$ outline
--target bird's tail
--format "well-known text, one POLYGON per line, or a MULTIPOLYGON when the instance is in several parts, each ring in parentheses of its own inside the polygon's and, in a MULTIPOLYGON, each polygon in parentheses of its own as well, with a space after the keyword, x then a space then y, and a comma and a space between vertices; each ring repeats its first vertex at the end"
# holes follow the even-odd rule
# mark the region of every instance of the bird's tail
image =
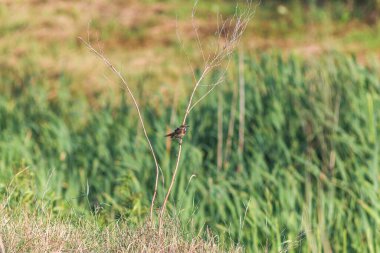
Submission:
POLYGON ((165 137, 172 137, 173 135, 173 133, 168 133, 170 134, 165 135, 165 137))

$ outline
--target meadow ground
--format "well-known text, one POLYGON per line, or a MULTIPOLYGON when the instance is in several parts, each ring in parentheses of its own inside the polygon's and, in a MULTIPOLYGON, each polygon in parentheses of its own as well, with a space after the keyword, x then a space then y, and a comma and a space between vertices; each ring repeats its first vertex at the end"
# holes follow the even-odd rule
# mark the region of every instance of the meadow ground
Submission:
MULTIPOLYGON (((175 163, 178 144, 162 137, 180 123, 193 82, 187 61, 191 62, 199 78, 202 59, 191 22, 192 3, 184 0, 179 9, 177 1, 113 1, 91 1, 4 1, 0 8, 0 102, 0 244, 7 252, 74 251, 88 252, 157 251, 173 251, 324 252, 378 252, 380 248, 379 153, 380 110, 379 25, 368 6, 352 3, 301 4, 297 1, 264 3, 258 9, 241 42, 238 53, 232 55, 225 82, 193 110, 188 119, 190 130, 184 141, 180 169, 168 207, 170 216, 164 235, 148 228, 146 222, 154 185, 154 164, 129 96, 120 90, 119 80, 77 39, 89 37, 125 75, 139 102, 148 132, 162 170, 157 203, 162 203, 175 163), (178 43, 176 27, 182 42, 178 43)), ((200 1, 196 19, 201 40, 206 49, 217 27, 216 14, 232 15, 235 4, 228 1, 200 1)), ((204 81, 197 98, 208 89, 207 85, 216 81, 221 70, 217 69, 204 81)))

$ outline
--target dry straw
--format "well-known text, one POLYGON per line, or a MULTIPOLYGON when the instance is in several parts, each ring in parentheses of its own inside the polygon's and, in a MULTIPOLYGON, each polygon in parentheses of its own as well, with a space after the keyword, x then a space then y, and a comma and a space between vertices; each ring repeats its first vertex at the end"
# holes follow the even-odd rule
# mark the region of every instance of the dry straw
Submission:
MULTIPOLYGON (((105 226, 99 226, 98 222, 95 217, 78 217, 81 215, 70 215, 62 219, 56 219, 52 213, 40 214, 30 210, 25 210, 21 207, 17 207, 12 209, 0 210, 0 230, 7 246, 7 252, 28 252, 32 253, 49 252, 144 252, 148 253, 165 252, 212 252, 214 253, 221 252, 220 244, 217 237, 210 233, 205 233, 204 237, 196 236, 188 240, 181 230, 176 218, 166 219, 165 234, 160 234, 158 230, 152 229, 149 223, 145 223, 135 228, 131 228, 129 224, 125 221, 111 223, 105 226)), ((243 252, 242 248, 230 244, 228 252, 243 252)), ((0 252, 5 253, 5 248, 0 242, 0 252)))
POLYGON ((5 253, 6 251, 5 252, 5 247, 3 243, 2 237, 0 234, 0 253, 5 253))

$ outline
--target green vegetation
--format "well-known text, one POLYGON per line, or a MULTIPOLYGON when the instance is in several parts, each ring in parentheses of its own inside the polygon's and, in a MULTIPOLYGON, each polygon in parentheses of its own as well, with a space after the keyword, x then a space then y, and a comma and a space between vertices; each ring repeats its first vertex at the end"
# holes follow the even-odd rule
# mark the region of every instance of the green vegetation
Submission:
MULTIPOLYGON (((113 252, 172 249, 178 251, 218 252, 223 250, 257 252, 380 252, 380 99, 379 24, 377 16, 380 1, 331 1, 315 0, 263 1, 241 42, 241 56, 233 55, 224 84, 220 86, 191 112, 187 122, 190 127, 184 141, 179 173, 169 203, 164 237, 148 227, 147 219, 155 181, 155 167, 130 97, 120 89, 119 82, 78 40, 78 36, 86 38, 90 21, 89 38, 95 42, 99 34, 99 45, 126 76, 141 107, 146 126, 162 170, 156 208, 161 205, 175 165, 178 144, 163 136, 180 124, 193 82, 186 60, 200 67, 201 58, 191 23, 192 1, 184 1, 178 10, 178 1, 160 1, 152 0, 109 3, 103 0, 97 0, 90 3, 78 2, 33 1, 33 3, 11 2, 0 7, 0 51, 3 56, 0 60, 0 252, 4 243, 7 252, 63 251, 83 248, 83 252, 101 252, 106 249, 113 252), (242 80, 244 84, 245 105, 244 142, 239 135, 241 107, 239 84, 242 80), (184 43, 182 48, 176 37, 176 25, 184 43), (239 67, 243 67, 243 75, 239 74, 239 67)), ((207 46, 217 27, 216 14, 227 16, 235 12, 235 3, 228 1, 205 1, 199 1, 196 21, 201 41, 207 46)), ((214 83, 222 70, 217 69, 202 85, 214 83)), ((198 98, 208 87, 199 88, 198 98)))
MULTIPOLYGON (((208 225, 224 241, 230 238, 257 252, 267 247, 272 251, 284 250, 288 247, 306 250, 375 252, 379 250, 380 203, 378 194, 379 162, 380 73, 376 62, 365 67, 359 64, 355 58, 332 54, 317 61, 306 61, 293 56, 286 58, 276 55, 263 54, 259 57, 245 56, 245 144, 243 157, 238 157, 238 103, 232 97, 237 84, 236 68, 232 67, 227 81, 219 90, 221 96, 213 95, 197 108, 189 118, 191 130, 185 140, 183 157, 171 204, 172 213, 181 218, 184 227, 200 229, 208 225), (224 161, 223 168, 217 168, 218 105, 223 111, 223 140, 227 139, 231 110, 236 109, 230 159, 224 161)), ((38 74, 32 69, 21 76, 11 76, 10 71, 3 72, 0 101, 1 137, 0 145, 2 194, 12 192, 8 208, 21 204, 30 208, 50 206, 57 213, 70 213, 73 209, 84 214, 95 213, 104 224, 118 218, 133 222, 142 221, 147 213, 154 183, 154 165, 132 108, 124 96, 119 106, 111 106, 111 101, 107 99, 100 106, 94 107, 81 95, 69 95, 70 73, 60 75, 61 84, 53 97, 38 74)), ((141 93, 138 101, 143 101, 143 113, 164 174, 167 188, 177 143, 168 143, 163 136, 168 128, 175 126, 186 101, 179 101, 178 105, 150 104, 148 94, 141 93)), ((223 141, 223 154, 227 151, 223 141)), ((163 198, 161 190, 159 200, 163 198)))

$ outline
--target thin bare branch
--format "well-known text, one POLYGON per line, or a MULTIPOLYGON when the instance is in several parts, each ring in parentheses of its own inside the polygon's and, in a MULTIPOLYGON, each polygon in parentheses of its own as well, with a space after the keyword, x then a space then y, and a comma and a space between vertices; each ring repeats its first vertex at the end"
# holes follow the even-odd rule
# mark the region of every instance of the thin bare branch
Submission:
MULTIPOLYGON (((229 61, 224 69, 223 73, 217 82, 199 99, 193 104, 193 100, 197 90, 201 85, 201 83, 210 72, 223 64, 224 60, 229 59, 229 57, 235 49, 240 40, 242 35, 245 30, 257 7, 260 3, 256 5, 252 12, 252 1, 248 0, 248 8, 240 16, 238 13, 238 7, 236 7, 236 12, 232 19, 224 21, 221 29, 217 33, 217 40, 220 41, 227 23, 234 27, 232 33, 226 31, 225 43, 222 49, 218 45, 214 53, 209 55, 206 60, 199 38, 197 28, 194 24, 195 7, 198 1, 196 0, 192 15, 193 27, 197 36, 197 42, 202 54, 204 62, 204 67, 199 78, 196 82, 191 93, 187 107, 183 119, 182 124, 184 126, 191 110, 218 86, 224 78, 224 74, 226 73, 229 61)), ((177 156, 177 160, 170 184, 161 209, 159 221, 159 230, 162 231, 163 222, 163 218, 167 203, 174 184, 179 167, 179 165, 182 149, 182 138, 180 142, 177 156)))
MULTIPOLYGON (((179 163, 181 155, 182 147, 182 140, 180 140, 178 153, 177 156, 177 160, 170 184, 166 195, 161 209, 159 221, 159 224, 160 232, 162 227, 163 217, 170 194, 175 181, 177 172, 179 167, 179 163)), ((185 125, 187 117, 190 111, 189 111, 195 92, 200 84, 201 82, 207 74, 209 70, 207 66, 203 72, 201 76, 198 80, 194 87, 193 91, 190 97, 189 101, 184 117, 182 125, 185 125)))
POLYGON ((173 173, 171 182, 164 200, 163 205, 161 209, 159 220, 159 228, 160 232, 162 231, 163 221, 163 216, 165 212, 167 203, 171 192, 175 181, 179 166, 180 159, 182 150, 182 140, 180 140, 179 147, 178 151, 176 164, 175 169, 173 173))
POLYGON ((191 94, 187 107, 182 123, 183 125, 186 124, 186 120, 190 112, 190 110, 195 93, 197 90, 200 84, 209 72, 210 71, 210 67, 208 66, 206 66, 202 73, 202 74, 195 85, 191 94))
POLYGON ((238 94, 236 82, 233 82, 234 85, 233 90, 233 94, 231 106, 230 117, 228 128, 227 139, 225 147, 225 152, 224 154, 225 162, 223 166, 225 170, 227 168, 229 164, 228 163, 231 152, 232 140, 234 131, 235 119, 236 110, 237 102, 237 94, 238 94))
POLYGON ((229 65, 230 61, 228 61, 226 67, 223 71, 218 80, 218 81, 211 85, 210 84, 211 88, 203 95, 195 102, 194 102, 192 106, 190 107, 189 112, 193 110, 194 107, 204 99, 219 85, 223 83, 225 79, 225 75, 229 65))
POLYGON ((104 54, 94 48, 90 43, 91 42, 86 41, 81 38, 79 38, 87 47, 87 48, 101 59, 118 77, 121 81, 123 86, 128 92, 132 99, 138 114, 141 125, 143 129, 144 134, 150 149, 153 158, 155 163, 156 171, 155 186, 153 195, 151 203, 150 214, 150 219, 153 225, 153 216, 154 204, 157 193, 158 184, 159 178, 159 172, 160 168, 153 148, 148 135, 146 129, 139 106, 127 82, 121 73, 104 55, 104 54))
POLYGON ((224 82, 224 78, 220 77, 220 78, 217 82, 212 85, 211 84, 211 88, 195 102, 194 103, 190 108, 189 111, 190 113, 194 108, 194 107, 209 95, 216 87, 224 82))
POLYGON ((220 89, 219 88, 218 101, 218 129, 217 148, 217 166, 218 170, 221 170, 223 163, 223 104, 222 93, 220 89))
POLYGON ((243 158, 242 160, 244 149, 244 141, 245 119, 245 89, 244 68, 244 56, 242 51, 240 51, 239 54, 239 138, 238 153, 239 161, 240 159, 239 166, 240 171, 243 165, 243 158))

